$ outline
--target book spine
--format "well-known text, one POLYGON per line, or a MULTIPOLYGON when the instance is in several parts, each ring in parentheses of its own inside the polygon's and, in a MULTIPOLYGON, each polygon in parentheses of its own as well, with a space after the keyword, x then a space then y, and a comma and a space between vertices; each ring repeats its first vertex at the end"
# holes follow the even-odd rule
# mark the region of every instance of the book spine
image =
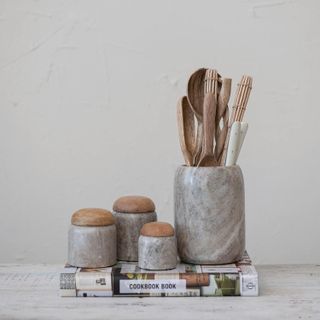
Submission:
POLYGON ((166 273, 137 273, 101 272, 77 272, 73 270, 68 270, 60 274, 60 295, 64 297, 99 297, 122 296, 134 296, 138 297, 151 296, 159 296, 163 297, 180 296, 188 297, 195 296, 258 296, 258 276, 255 268, 251 265, 239 266, 241 273, 219 273, 209 274, 205 273, 201 274, 197 273, 176 273, 172 274, 166 273))
POLYGON ((87 272, 77 272, 75 277, 76 283, 76 293, 78 297, 109 297, 113 295, 112 284, 112 272, 97 272, 87 269, 87 272))
POLYGON ((193 296, 240 296, 240 275, 237 273, 221 273, 211 274, 181 273, 171 274, 165 273, 149 273, 145 274, 113 274, 113 296, 182 296, 186 297, 193 296))
POLYGON ((240 276, 240 292, 241 296, 248 296, 246 297, 253 296, 257 296, 259 295, 258 284, 258 275, 256 270, 254 266, 252 265, 242 265, 238 267, 241 269, 240 276))
POLYGON ((78 272, 76 268, 73 270, 69 268, 65 268, 64 272, 60 273, 60 297, 105 297, 113 295, 112 286, 112 272, 78 272))
POLYGON ((237 273, 215 273, 209 275, 209 285, 200 287, 201 292, 201 296, 205 296, 209 297, 216 296, 240 296, 240 275, 237 273))
POLYGON ((64 272, 60 273, 60 296, 63 297, 76 297, 77 293, 76 288, 76 278, 75 280, 76 275, 76 271, 73 271, 71 272, 67 270, 64 272))
POLYGON ((186 280, 181 278, 180 280, 179 273, 172 274, 148 273, 113 273, 113 292, 114 296, 164 296, 173 294, 177 294, 181 295, 186 294, 187 289, 186 280))

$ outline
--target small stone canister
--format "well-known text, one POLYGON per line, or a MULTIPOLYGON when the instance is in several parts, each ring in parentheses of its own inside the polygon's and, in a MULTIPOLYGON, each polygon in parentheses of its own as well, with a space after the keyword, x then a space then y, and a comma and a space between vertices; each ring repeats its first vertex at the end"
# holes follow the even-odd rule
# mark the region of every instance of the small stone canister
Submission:
POLYGON ((139 259, 138 264, 140 268, 150 270, 165 270, 174 269, 177 264, 177 247, 175 234, 174 229, 169 223, 161 222, 152 222, 144 225, 141 230, 141 234, 139 238, 139 259))
POLYGON ((113 214, 115 218, 117 230, 117 250, 118 260, 131 261, 138 261, 138 242, 140 231, 144 224, 150 222, 157 221, 157 216, 154 203, 150 198, 142 196, 125 196, 115 200, 113 207, 113 214))
POLYGON ((94 208, 84 209, 79 210, 72 215, 71 224, 68 236, 68 263, 73 266, 87 268, 98 268, 110 266, 115 264, 117 260, 116 245, 116 228, 114 219, 111 212, 107 210, 94 208))
POLYGON ((189 263, 200 264, 225 264, 234 262, 242 258, 245 248, 245 205, 244 184, 242 172, 239 166, 195 167, 180 166, 176 171, 174 188, 175 216, 175 226, 179 255, 182 261, 189 263))

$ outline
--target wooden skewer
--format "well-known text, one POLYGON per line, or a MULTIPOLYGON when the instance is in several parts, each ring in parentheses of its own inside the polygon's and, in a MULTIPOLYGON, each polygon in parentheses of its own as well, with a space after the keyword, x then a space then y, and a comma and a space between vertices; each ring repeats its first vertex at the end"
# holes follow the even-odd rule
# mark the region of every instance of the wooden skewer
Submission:
POLYGON ((250 94, 252 87, 252 79, 251 77, 247 77, 247 85, 245 89, 244 98, 244 100, 242 106, 243 106, 239 111, 239 121, 242 121, 244 116, 245 110, 247 106, 250 94))
POLYGON ((240 114, 239 114, 241 106, 243 105, 243 101, 245 94, 247 79, 245 78, 243 78, 239 85, 239 94, 236 98, 235 104, 235 108, 234 121, 237 121, 239 118, 240 114))
POLYGON ((238 110, 239 109, 237 114, 236 121, 242 121, 244 115, 245 109, 247 105, 250 93, 252 86, 252 78, 248 76, 245 76, 243 94, 240 100, 238 106, 239 106, 238 110))

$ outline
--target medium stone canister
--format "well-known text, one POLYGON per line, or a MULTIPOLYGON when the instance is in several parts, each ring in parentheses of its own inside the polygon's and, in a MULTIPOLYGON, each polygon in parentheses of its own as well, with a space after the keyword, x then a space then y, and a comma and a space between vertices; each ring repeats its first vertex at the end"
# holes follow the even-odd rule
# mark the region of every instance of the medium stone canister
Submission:
POLYGON ((117 229, 117 250, 118 260, 131 261, 138 261, 138 242, 140 231, 144 224, 158 220, 156 215, 154 202, 150 198, 142 196, 125 196, 115 200, 113 207, 113 214, 115 218, 117 229))
POLYGON ((140 268, 150 270, 161 270, 174 269, 177 264, 177 250, 176 239, 174 229, 169 223, 161 222, 152 222, 144 225, 141 230, 141 234, 139 238, 139 260, 138 264, 140 268))
POLYGON ((98 268, 110 266, 115 264, 117 260, 116 245, 116 228, 114 219, 110 211, 102 209, 91 208, 89 209, 83 209, 79 210, 72 215, 71 225, 69 229, 68 240, 68 263, 73 266, 87 268, 98 268))
POLYGON ((174 186, 174 202, 175 226, 179 255, 182 261, 197 264, 224 264, 234 262, 242 258, 245 248, 245 203, 244 184, 242 172, 239 166, 197 167, 180 166, 176 172, 174 186))

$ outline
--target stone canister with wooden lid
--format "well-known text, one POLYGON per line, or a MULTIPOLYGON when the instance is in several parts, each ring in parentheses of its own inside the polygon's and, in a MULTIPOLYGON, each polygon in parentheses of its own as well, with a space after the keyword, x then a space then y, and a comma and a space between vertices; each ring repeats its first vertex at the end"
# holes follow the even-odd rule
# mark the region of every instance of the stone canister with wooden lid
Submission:
POLYGON ((86 209, 80 209, 72 215, 71 225, 69 229, 68 240, 68 263, 73 266, 88 268, 98 268, 110 266, 115 264, 117 260, 116 231, 115 221, 111 212, 107 210, 94 208, 90 208, 86 209))
POLYGON ((157 215, 155 211, 155 204, 150 198, 143 196, 123 196, 115 201, 113 205, 113 214, 115 218, 117 230, 117 250, 118 260, 131 261, 138 261, 138 242, 140 231, 144 224, 158 220, 157 219, 157 215))
POLYGON ((161 222, 152 222, 144 225, 141 230, 139 240, 139 260, 138 264, 140 268, 150 270, 163 270, 174 269, 177 264, 177 247, 175 234, 174 229, 169 223, 161 222))

